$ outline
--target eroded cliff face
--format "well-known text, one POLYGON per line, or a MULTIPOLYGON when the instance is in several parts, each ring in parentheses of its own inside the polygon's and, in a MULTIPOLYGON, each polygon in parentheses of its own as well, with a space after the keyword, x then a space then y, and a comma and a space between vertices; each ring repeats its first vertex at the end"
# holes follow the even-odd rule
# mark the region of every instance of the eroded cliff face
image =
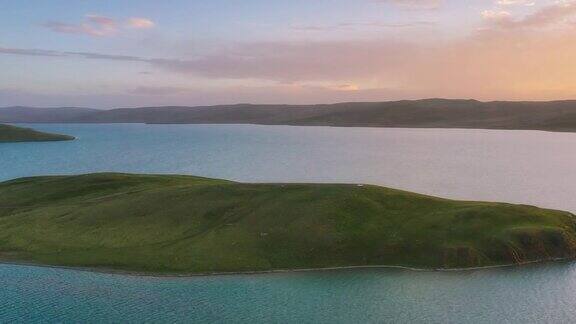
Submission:
POLYGON ((504 230, 502 235, 493 238, 484 244, 482 249, 470 246, 451 246, 443 248, 440 264, 442 268, 464 268, 488 266, 507 264, 524 264, 534 262, 576 258, 576 234, 574 227, 565 229, 551 228, 521 227, 504 230))

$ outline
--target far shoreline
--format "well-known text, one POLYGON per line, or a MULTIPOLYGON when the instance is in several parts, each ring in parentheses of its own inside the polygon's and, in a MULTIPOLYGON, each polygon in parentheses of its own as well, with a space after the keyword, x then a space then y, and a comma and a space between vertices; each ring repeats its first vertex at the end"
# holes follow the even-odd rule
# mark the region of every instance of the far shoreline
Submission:
POLYGON ((310 124, 277 124, 255 123, 190 123, 168 122, 87 122, 12 122, 7 124, 16 125, 89 125, 152 125, 150 126, 159 125, 182 125, 205 126, 274 126, 297 127, 323 127, 348 129, 352 128, 363 129, 400 129, 423 130, 477 130, 500 131, 530 131, 550 133, 576 133, 576 130, 565 129, 567 130, 558 129, 552 130, 548 129, 526 128, 494 128, 462 127, 454 126, 456 127, 444 126, 440 127, 414 126, 389 126, 367 125, 352 125, 310 124))
POLYGON ((179 124, 245 124, 358 127, 455 128, 527 130, 539 130, 563 132, 576 132, 576 123, 573 119, 573 110, 576 106, 576 100, 522 101, 481 101, 470 99, 425 98, 412 100, 362 101, 297 104, 254 104, 246 103, 211 105, 163 105, 123 108, 114 107, 103 109, 58 107, 44 108, 17 106, 0 108, 3 116, 0 120, 8 123, 27 122, 102 123, 100 122, 179 124), (524 118, 528 114, 530 118, 524 118))

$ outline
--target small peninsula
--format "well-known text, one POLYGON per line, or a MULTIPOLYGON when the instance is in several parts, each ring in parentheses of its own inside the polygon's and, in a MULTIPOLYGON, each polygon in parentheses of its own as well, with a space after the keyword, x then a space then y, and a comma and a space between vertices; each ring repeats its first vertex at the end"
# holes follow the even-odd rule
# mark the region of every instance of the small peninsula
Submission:
POLYGON ((75 138, 71 136, 65 135, 55 134, 40 132, 30 128, 26 128, 18 127, 10 125, 0 124, 0 143, 23 142, 34 142, 57 141, 63 141, 74 140, 75 138))
POLYGON ((400 266, 428 269, 454 269, 513 264, 575 257, 576 253, 576 219, 571 213, 513 204, 449 200, 370 185, 334 184, 250 184, 188 176, 103 173, 72 176, 54 176, 23 178, 0 183, 0 259, 9 262, 31 262, 37 264, 162 274, 196 274, 358 266, 400 266))

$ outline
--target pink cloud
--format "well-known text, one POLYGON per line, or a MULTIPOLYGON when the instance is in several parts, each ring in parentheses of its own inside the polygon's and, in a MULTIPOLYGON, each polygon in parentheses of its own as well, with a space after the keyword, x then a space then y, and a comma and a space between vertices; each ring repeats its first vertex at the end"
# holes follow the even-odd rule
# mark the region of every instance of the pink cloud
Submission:
POLYGON ((533 13, 521 18, 515 18, 510 12, 503 10, 488 10, 483 12, 482 15, 485 20, 497 27, 510 29, 533 28, 540 28, 565 23, 576 15, 576 1, 562 1, 541 8, 533 13))
POLYGON ((72 34, 78 34, 92 36, 107 36, 115 34, 118 29, 118 25, 114 19, 107 17, 96 15, 87 15, 84 22, 79 24, 71 24, 60 22, 48 22, 42 25, 54 32, 72 34))
POLYGON ((84 21, 78 24, 73 24, 55 21, 44 23, 43 26, 54 32, 69 34, 75 34, 99 37, 116 35, 125 26, 129 28, 138 29, 147 29, 155 26, 154 22, 146 18, 130 18, 125 22, 121 22, 113 18, 99 15, 89 14, 91 15, 86 15, 84 21))
POLYGON ((147 29, 155 27, 155 23, 151 20, 146 18, 133 17, 128 19, 127 24, 130 28, 139 29, 147 29))
POLYGON ((117 23, 115 19, 108 17, 98 15, 90 14, 91 15, 86 15, 86 19, 90 22, 98 26, 107 26, 113 28, 117 27, 117 23))

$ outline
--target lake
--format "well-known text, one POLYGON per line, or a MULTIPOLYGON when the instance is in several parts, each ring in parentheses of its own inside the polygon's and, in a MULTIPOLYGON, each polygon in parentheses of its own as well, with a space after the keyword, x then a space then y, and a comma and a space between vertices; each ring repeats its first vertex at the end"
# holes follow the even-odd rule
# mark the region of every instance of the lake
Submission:
POLYGON ((4 265, 0 267, 0 321, 30 323, 47 322, 70 323, 139 323, 143 322, 172 323, 176 322, 199 323, 221 322, 226 323, 565 323, 574 322, 576 311, 576 267, 569 264, 555 264, 517 268, 454 273, 418 272, 395 270, 357 270, 280 274, 221 276, 186 278, 148 278, 33 267, 4 265))
MULTIPOLYGON (((104 171, 189 174, 251 182, 326 182, 369 183, 450 198, 513 202, 576 212, 576 134, 531 131, 346 128, 237 125, 169 125, 101 124, 87 125, 35 124, 30 126, 40 130, 77 136, 78 140, 71 142, 0 144, 0 181, 34 175, 83 173, 104 171)), ((0 264, 0 322, 141 322, 145 320, 156 322, 366 322, 479 323, 502 322, 522 323, 551 322, 574 322, 576 318, 576 263, 561 263, 520 268, 452 273, 416 272, 393 270, 363 270, 304 273, 188 278, 145 278, 0 264)))

